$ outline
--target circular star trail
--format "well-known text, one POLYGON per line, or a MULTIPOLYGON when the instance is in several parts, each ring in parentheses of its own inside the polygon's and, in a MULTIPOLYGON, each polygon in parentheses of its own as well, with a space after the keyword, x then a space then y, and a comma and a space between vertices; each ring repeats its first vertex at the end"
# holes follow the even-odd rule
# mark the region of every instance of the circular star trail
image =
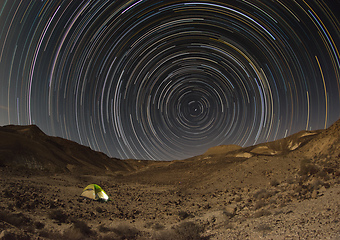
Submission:
POLYGON ((210 147, 225 144, 235 144, 246 146, 279 139, 301 130, 313 130, 327 127, 340 117, 340 92, 339 19, 335 9, 339 9, 339 1, 255 1, 251 0, 227 1, 161 1, 141 0, 119 1, 24 1, 14 0, 0 2, 0 124, 35 124, 48 134, 73 140, 114 157, 123 158, 167 160, 180 159, 201 154, 210 147))

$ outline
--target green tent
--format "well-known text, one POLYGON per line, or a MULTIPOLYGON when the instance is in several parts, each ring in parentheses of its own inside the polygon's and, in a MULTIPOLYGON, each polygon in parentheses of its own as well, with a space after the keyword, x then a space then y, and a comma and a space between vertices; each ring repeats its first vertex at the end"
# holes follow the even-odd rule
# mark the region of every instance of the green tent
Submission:
POLYGON ((93 184, 91 184, 84 188, 84 189, 81 195, 81 196, 96 200, 103 201, 108 201, 109 199, 108 195, 105 192, 99 185, 93 184))

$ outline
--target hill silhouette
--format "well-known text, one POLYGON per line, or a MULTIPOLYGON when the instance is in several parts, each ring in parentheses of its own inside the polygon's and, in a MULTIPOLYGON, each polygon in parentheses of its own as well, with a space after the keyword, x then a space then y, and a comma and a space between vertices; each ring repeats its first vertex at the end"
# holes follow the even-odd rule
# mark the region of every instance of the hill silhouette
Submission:
POLYGON ((21 169, 41 170, 49 172, 74 172, 89 173, 98 172, 106 174, 118 172, 130 172, 152 166, 168 168, 172 164, 187 163, 183 165, 190 165, 204 162, 205 160, 214 161, 241 161, 256 156, 284 156, 298 149, 301 156, 311 157, 315 157, 321 154, 329 154, 330 149, 333 145, 338 143, 338 139, 340 134, 340 119, 331 126, 327 130, 307 131, 301 131, 286 138, 267 143, 263 143, 245 148, 235 145, 223 145, 214 147, 207 150, 204 154, 183 160, 167 162, 159 161, 122 160, 109 157, 103 153, 95 151, 90 148, 69 140, 58 137, 52 137, 47 135, 43 132, 35 125, 19 126, 11 125, 0 127, 0 166, 21 169))
POLYGON ((50 172, 72 172, 92 174, 96 173, 101 174, 107 174, 120 171, 128 171, 133 170, 127 161, 122 161, 118 159, 109 157, 103 153, 96 151, 72 141, 57 137, 48 136, 44 133, 35 125, 21 126, 9 125, 0 128, 0 166, 4 167, 8 167, 12 169, 20 169, 50 172))

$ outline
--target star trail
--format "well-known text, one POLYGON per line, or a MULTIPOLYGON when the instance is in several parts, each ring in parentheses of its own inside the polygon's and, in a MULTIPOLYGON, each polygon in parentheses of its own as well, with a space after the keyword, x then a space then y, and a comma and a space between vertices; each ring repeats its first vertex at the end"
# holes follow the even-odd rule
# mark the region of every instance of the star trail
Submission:
POLYGON ((173 0, 165 1, 142 0, 118 1, 37 1, 1 0, 0 8, 0 125, 15 124, 36 124, 47 134, 72 140, 117 158, 168 160, 181 159, 201 154, 211 147, 223 144, 233 144, 247 146, 282 138, 301 130, 313 130, 326 128, 340 117, 340 46, 339 1, 274 0, 192 1, 173 0))

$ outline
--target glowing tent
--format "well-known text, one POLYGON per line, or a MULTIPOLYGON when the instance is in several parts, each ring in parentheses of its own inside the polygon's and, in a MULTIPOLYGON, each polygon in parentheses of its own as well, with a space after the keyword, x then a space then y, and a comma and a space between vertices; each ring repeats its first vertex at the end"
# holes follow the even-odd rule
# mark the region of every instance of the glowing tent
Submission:
POLYGON ((81 196, 96 200, 103 201, 108 201, 109 199, 108 195, 105 192, 99 185, 93 184, 91 184, 84 188, 84 189, 81 195, 81 196))

